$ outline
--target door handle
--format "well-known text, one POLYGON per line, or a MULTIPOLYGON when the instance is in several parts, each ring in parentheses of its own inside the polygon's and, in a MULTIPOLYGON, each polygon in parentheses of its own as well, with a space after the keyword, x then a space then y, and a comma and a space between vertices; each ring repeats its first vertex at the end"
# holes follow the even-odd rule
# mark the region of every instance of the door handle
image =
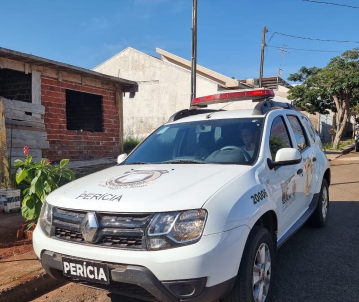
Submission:
POLYGON ((312 160, 313 162, 317 161, 317 158, 315 157, 314 156, 312 160))
POLYGON ((297 172, 298 176, 299 175, 303 173, 303 169, 298 169, 297 172))

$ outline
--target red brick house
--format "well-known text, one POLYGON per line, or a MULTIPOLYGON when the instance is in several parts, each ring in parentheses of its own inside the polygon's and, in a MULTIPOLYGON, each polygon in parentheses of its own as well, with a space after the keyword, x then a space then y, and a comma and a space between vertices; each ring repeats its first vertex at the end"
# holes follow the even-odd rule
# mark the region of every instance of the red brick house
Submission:
POLYGON ((106 158, 114 158, 121 153, 123 132, 122 115, 122 97, 124 93, 134 94, 137 90, 137 82, 105 75, 86 69, 19 52, 0 47, 0 101, 2 100, 4 106, 7 148, 12 160, 23 156, 23 146, 28 145, 35 159, 48 158, 56 162, 67 157, 73 161, 78 161, 106 158))

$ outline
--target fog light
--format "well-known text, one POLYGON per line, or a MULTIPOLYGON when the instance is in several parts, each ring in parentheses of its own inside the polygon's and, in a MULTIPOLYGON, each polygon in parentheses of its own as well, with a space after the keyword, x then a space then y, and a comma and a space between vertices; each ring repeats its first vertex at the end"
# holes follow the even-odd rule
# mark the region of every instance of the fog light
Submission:
POLYGON ((203 293, 204 290, 207 282, 207 278, 200 278, 198 279, 183 280, 173 281, 169 281, 163 282, 164 286, 177 298, 180 299, 189 298, 193 298, 198 296, 203 293))
POLYGON ((177 296, 182 297, 188 297, 194 294, 195 288, 190 284, 170 284, 169 287, 171 292, 176 293, 177 296))

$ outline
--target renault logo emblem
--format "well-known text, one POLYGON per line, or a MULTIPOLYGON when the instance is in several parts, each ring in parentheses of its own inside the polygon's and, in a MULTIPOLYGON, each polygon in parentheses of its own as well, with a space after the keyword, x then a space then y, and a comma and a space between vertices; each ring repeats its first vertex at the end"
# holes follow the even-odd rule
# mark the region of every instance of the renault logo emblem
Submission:
POLYGON ((81 231, 85 241, 91 243, 93 242, 97 231, 99 226, 98 223, 96 213, 92 212, 88 212, 83 220, 81 224, 81 231))

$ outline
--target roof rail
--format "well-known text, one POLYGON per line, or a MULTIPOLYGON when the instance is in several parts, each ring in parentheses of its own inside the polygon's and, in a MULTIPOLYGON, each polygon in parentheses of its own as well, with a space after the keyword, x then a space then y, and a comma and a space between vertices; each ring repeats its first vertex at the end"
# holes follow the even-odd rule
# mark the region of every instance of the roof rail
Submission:
POLYGON ((285 109, 298 111, 294 105, 288 103, 280 102, 269 100, 264 100, 266 101, 259 102, 255 107, 252 114, 255 115, 261 115, 265 114, 270 111, 276 109, 285 109))
POLYGON ((182 118, 183 118, 194 115, 209 113, 221 111, 223 111, 224 110, 212 109, 184 109, 175 113, 169 118, 168 123, 173 122, 182 118))

